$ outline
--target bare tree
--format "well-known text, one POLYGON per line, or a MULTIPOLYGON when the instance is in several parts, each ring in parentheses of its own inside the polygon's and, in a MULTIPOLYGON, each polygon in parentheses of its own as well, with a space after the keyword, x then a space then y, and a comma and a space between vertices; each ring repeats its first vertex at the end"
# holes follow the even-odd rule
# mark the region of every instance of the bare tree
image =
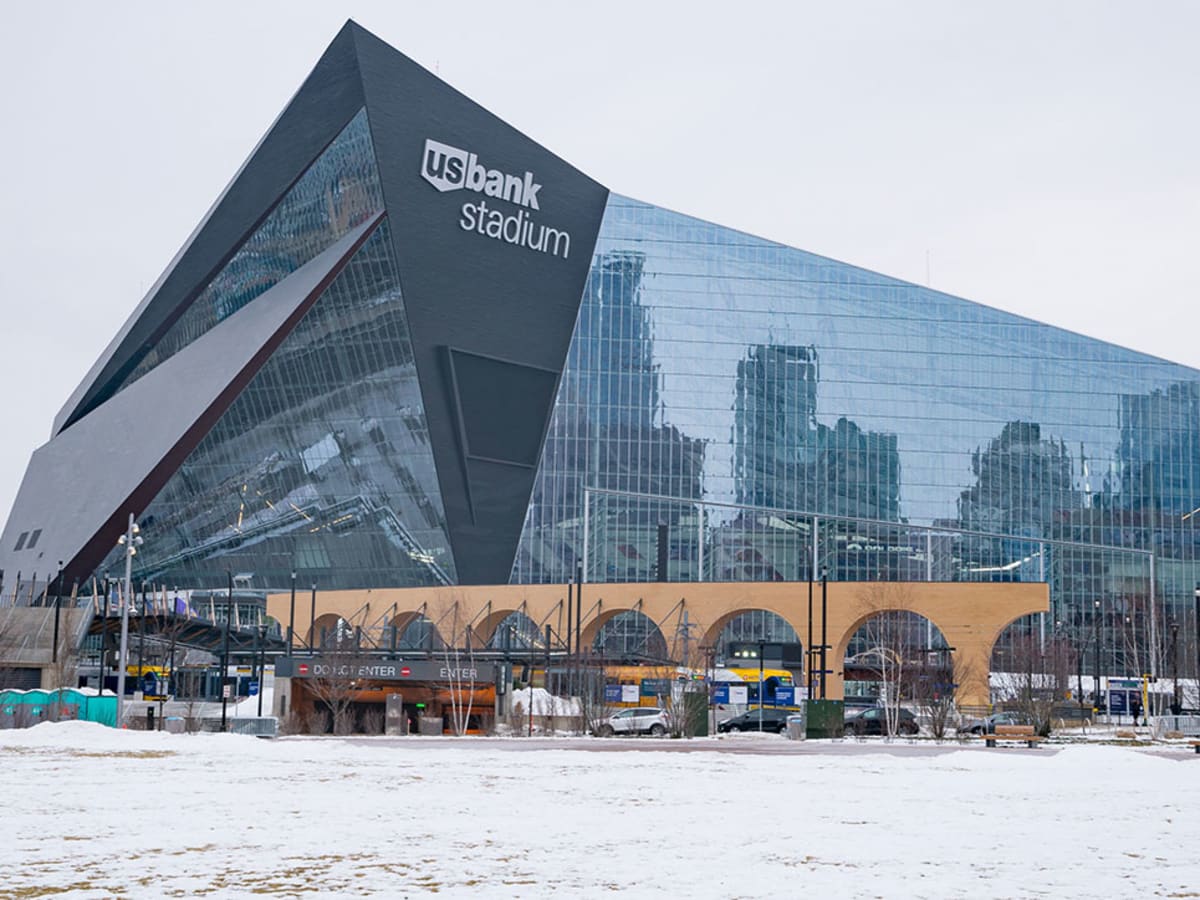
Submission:
POLYGON ((462 736, 467 732, 473 710, 477 671, 475 663, 475 646, 480 642, 462 613, 463 604, 459 595, 454 593, 447 597, 436 619, 436 624, 445 644, 442 654, 442 664, 438 679, 449 700, 450 726, 455 735, 462 736))
POLYGON ((576 662, 576 687, 579 704, 582 734, 590 731, 594 723, 608 718, 614 709, 607 697, 607 667, 605 659, 601 656, 585 657, 576 662))
POLYGON ((945 737, 957 714, 956 696, 959 686, 976 678, 975 669, 948 649, 924 653, 908 671, 907 679, 911 696, 928 723, 930 732, 934 738, 941 740, 945 737))
POLYGON ((920 619, 904 608, 910 606, 909 589, 899 583, 870 586, 859 594, 860 608, 867 617, 857 634, 867 646, 856 655, 857 660, 875 667, 882 685, 881 700, 885 713, 885 725, 888 735, 898 734, 902 707, 906 699, 911 701, 913 679, 929 655, 923 641, 918 636, 920 619))
POLYGON ((1046 736, 1052 730, 1055 707, 1063 696, 1073 658, 1069 647, 1056 635, 1043 641, 1037 634, 1029 633, 1014 636, 1009 643, 1000 666, 993 666, 998 695, 1028 717, 1039 735, 1046 736))
POLYGON ((338 735, 350 734, 353 728, 353 704, 357 691, 357 677, 360 660, 360 654, 351 629, 341 627, 347 623, 339 621, 334 633, 324 645, 319 661, 314 661, 311 666, 313 674, 306 684, 313 697, 327 708, 331 730, 338 735))

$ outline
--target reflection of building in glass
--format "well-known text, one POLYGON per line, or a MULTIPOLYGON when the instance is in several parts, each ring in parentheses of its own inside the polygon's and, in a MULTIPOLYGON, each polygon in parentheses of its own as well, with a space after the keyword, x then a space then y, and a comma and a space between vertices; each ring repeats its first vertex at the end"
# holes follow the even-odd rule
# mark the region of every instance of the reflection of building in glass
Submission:
POLYGON ((1197 496, 1200 492, 1200 383, 1192 381, 1171 384, 1145 394, 1124 394, 1119 398, 1120 436, 1119 454, 1123 465, 1122 492, 1124 505, 1131 510, 1180 516, 1195 510, 1197 496))
POLYGON ((68 582, 116 566, 111 552, 130 512, 140 519, 146 540, 134 577, 186 588, 220 588, 229 572, 250 573, 254 590, 288 589, 292 570, 326 590, 433 584, 562 583, 583 564, 587 581, 804 580, 824 569, 831 580, 1047 580, 1066 627, 1083 629, 1098 598, 1108 633, 1155 602, 1184 603, 1196 581, 1200 486, 1200 372, 612 193, 355 26, 349 24, 161 279, 124 325, 54 421, 52 439, 36 453, 0 541, 0 571, 47 580, 48 560, 63 560, 68 582), (424 139, 452 141, 513 174, 489 230, 461 227, 462 206, 481 197, 418 166, 424 139), (529 215, 570 235, 570 258, 531 251, 505 237, 529 215), (522 174, 540 191, 536 208, 512 200, 522 174), (1149 591, 1147 558, 1132 551, 1155 553, 1156 590, 1149 591))
MULTIPOLYGON (((653 329, 648 309, 641 303, 644 254, 621 251, 598 257, 590 272, 562 389, 561 414, 553 419, 542 459, 555 461, 536 483, 530 516, 540 519, 550 509, 581 509, 584 485, 631 493, 647 499, 606 507, 598 504, 594 526, 612 550, 604 571, 615 580, 636 580, 653 577, 660 522, 672 528, 671 570, 677 578, 695 555, 690 535, 680 536, 680 510, 672 504, 663 506, 649 497, 699 497, 704 460, 704 442, 687 436, 676 426, 662 423, 660 391, 661 373, 654 359, 653 329)), ((534 580, 561 581, 570 578, 583 554, 578 529, 563 532, 556 522, 522 545, 527 555, 517 566, 528 566, 534 580)))
POLYGON ((818 458, 817 391, 819 379, 819 361, 814 347, 757 345, 749 348, 744 358, 738 361, 735 394, 733 440, 736 496, 738 504, 799 511, 814 509, 818 458))
POLYGON ((1082 507, 1082 499, 1074 488, 1071 458, 1062 440, 1042 439, 1041 428, 1037 423, 1014 421, 1005 424, 999 436, 992 439, 986 448, 978 448, 972 453, 971 466, 976 481, 960 495, 958 506, 961 525, 965 529, 1026 537, 1052 537, 1057 521, 1072 510, 1082 507))

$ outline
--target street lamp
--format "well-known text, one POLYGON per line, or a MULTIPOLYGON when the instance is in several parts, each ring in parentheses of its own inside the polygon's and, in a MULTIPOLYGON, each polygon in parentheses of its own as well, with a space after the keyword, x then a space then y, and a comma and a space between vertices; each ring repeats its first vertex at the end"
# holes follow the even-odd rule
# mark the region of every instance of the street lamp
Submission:
POLYGON ((129 612, 132 587, 131 581, 132 571, 132 560, 143 541, 139 534, 140 530, 134 519, 134 515, 130 512, 126 532, 118 539, 118 546, 123 548, 125 556, 125 564, 124 587, 121 598, 121 626, 118 668, 117 703, 117 728, 123 727, 125 714, 125 681, 127 665, 129 612))
POLYGON ((1178 676, 1178 639, 1179 623, 1174 620, 1170 623, 1171 637, 1171 648, 1173 683, 1173 693, 1172 714, 1178 716, 1181 712, 1181 703, 1178 676))
POLYGON ((821 644, 820 651, 821 685, 820 695, 822 700, 826 699, 828 675, 827 670, 827 579, 828 573, 827 566, 823 565, 821 569, 821 644))
POLYGON ((758 700, 758 708, 759 712, 758 721, 758 731, 762 733, 762 728, 763 706, 765 698, 764 693, 764 654, 765 644, 761 639, 758 643, 759 671, 758 700))
POLYGON ((1098 707, 1100 698, 1100 666, 1101 650, 1099 640, 1099 621, 1101 613, 1101 602, 1098 598, 1094 600, 1093 624, 1094 681, 1093 705, 1098 707))

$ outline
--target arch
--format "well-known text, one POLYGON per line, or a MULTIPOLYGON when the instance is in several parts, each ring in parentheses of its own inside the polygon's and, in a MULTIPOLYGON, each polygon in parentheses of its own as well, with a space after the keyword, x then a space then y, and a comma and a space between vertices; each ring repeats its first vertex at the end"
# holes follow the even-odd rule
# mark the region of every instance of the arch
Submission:
POLYGON ((733 621, 746 614, 761 613, 775 616, 790 628, 795 635, 798 642, 804 644, 804 638, 797 624, 791 620, 782 608, 765 604, 761 605, 747 604, 729 609, 713 619, 705 631, 702 640, 703 645, 716 648, 725 630, 733 621))
POLYGON ((779 613, 769 609, 751 608, 737 611, 730 615, 721 617, 724 623, 711 644, 718 659, 728 655, 724 653, 725 646, 731 641, 759 641, 791 643, 804 643, 797 630, 788 619, 779 613))
POLYGON ((490 649, 500 650, 513 649, 524 650, 541 645, 540 630, 535 622, 521 610, 500 610, 487 617, 476 630, 481 639, 481 643, 490 649))
POLYGON ((420 609, 396 613, 389 623, 389 627, 395 631, 395 645, 398 650, 441 649, 445 644, 436 626, 420 609))
POLYGON ((328 644, 328 635, 334 632, 340 624, 346 621, 341 615, 335 612, 327 612, 319 616, 311 624, 307 634, 307 640, 309 647, 320 648, 328 644))
POLYGON ((654 620, 638 609, 612 610, 589 643, 592 649, 604 657, 616 659, 650 659, 662 661, 667 659, 667 643, 661 629, 654 620))

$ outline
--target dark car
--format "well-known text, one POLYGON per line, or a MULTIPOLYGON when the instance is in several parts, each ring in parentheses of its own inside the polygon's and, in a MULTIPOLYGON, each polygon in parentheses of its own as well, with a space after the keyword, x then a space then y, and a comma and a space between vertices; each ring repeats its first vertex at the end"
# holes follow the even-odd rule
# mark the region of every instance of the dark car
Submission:
POLYGON ((1026 714, 1018 712, 1000 712, 979 720, 973 720, 966 722, 958 727, 957 734, 994 734, 997 725, 1033 725, 1032 721, 1026 714))
MULTIPOLYGON (((882 707, 872 707, 847 717, 844 722, 845 733, 855 735, 887 735, 887 710, 882 707)), ((916 735, 920 730, 915 716, 910 710, 902 708, 898 710, 897 733, 904 735, 916 735)))
POLYGON ((783 733, 786 729, 788 716, 794 713, 786 709, 764 708, 760 710, 756 709, 719 723, 718 732, 726 733, 748 731, 757 731, 783 733))

